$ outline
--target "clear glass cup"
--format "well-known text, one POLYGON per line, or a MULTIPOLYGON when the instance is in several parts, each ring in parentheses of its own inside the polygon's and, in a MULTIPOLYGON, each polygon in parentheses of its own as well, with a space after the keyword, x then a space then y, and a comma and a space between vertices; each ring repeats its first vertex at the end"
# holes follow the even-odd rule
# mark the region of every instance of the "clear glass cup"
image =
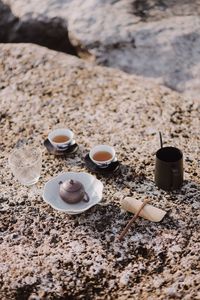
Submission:
POLYGON ((32 145, 26 145, 21 147, 14 150, 10 155, 8 160, 9 164, 10 167, 14 175, 18 180, 21 184, 29 186, 35 184, 39 179, 41 171, 42 163, 42 152, 40 148, 33 147, 32 145))

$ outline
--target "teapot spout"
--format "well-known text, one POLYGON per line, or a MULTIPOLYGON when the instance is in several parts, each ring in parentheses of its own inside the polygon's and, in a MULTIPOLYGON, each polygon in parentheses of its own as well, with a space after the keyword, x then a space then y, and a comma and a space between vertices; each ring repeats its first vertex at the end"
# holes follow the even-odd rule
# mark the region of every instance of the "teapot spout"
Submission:
POLYGON ((85 202, 89 202, 90 198, 89 200, 89 196, 85 191, 86 200, 84 196, 83 201, 85 202))

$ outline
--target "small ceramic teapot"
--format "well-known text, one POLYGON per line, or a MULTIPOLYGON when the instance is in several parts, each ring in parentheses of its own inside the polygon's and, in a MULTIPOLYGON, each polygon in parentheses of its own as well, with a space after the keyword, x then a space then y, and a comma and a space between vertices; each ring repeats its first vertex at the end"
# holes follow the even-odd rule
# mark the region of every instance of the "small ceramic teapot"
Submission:
POLYGON ((77 203, 81 201, 87 202, 89 201, 89 197, 87 193, 85 191, 84 187, 81 182, 74 180, 70 179, 63 182, 61 181, 59 182, 60 188, 59 192, 60 196, 64 201, 68 203, 73 204, 77 203), (86 195, 86 199, 85 197, 86 195))

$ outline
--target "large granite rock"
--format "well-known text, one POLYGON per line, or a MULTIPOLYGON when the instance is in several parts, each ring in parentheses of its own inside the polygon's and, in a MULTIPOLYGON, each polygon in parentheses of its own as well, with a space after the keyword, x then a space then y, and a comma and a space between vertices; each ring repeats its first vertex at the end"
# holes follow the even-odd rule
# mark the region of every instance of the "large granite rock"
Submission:
POLYGON ((78 0, 70 0, 66 1, 58 0, 34 1, 17 0, 1 0, 11 8, 13 14, 19 18, 19 22, 13 28, 9 37, 10 42, 35 42, 56 49, 70 53, 77 53, 83 58, 92 60, 100 64, 122 69, 127 72, 150 78, 175 90, 191 94, 195 96, 199 94, 200 58, 199 50, 200 44, 200 23, 199 19, 200 9, 199 0, 191 1, 187 0, 171 1, 145 0, 108 1, 90 0, 86 1, 78 0))
POLYGON ((45 49, 31 44, 1 44, 0 49, 0 68, 1 72, 0 93, 1 117, 0 128, 0 165, 1 169, 0 204, 1 215, 0 258, 1 299, 136 299, 182 299, 187 300, 199 298, 199 283, 200 277, 198 269, 200 245, 199 240, 199 195, 200 191, 199 168, 199 102, 181 96, 167 88, 157 86, 152 83, 116 70, 100 67, 95 67, 77 58, 45 49), (121 162, 121 169, 115 176, 106 178, 98 175, 104 186, 102 205, 98 205, 83 214, 72 216, 57 211, 50 207, 34 189, 21 186, 12 176, 8 166, 7 157, 12 148, 27 139, 32 141, 43 149, 43 160, 42 173, 37 187, 42 189, 49 179, 61 172, 74 171, 88 172, 84 162, 84 157, 91 147, 98 143, 109 143, 115 147, 118 158, 121 162), (158 189, 153 182, 155 152, 159 146, 157 131, 163 131, 164 145, 176 145, 184 151, 185 178, 184 185, 180 191, 168 193, 158 189), (153 223, 139 218, 121 243, 114 240, 132 215, 120 210, 120 200, 126 196, 132 196, 136 199, 151 198, 152 204, 168 211, 167 216, 159 223, 153 223), (49 155, 43 147, 43 142, 51 128, 67 126, 74 131, 79 150, 74 156, 62 158, 49 155))
MULTIPOLYGON (((80 0, 76 0, 77 7, 72 4, 71 13, 68 21, 69 37, 73 45, 79 49, 79 55, 84 57, 85 52, 97 63, 121 69, 127 72, 154 79, 156 81, 180 92, 185 92, 195 95, 199 95, 200 59, 200 55, 199 51, 200 43, 200 26, 199 9, 191 16, 178 16, 169 13, 163 18, 163 14, 167 8, 167 3, 163 11, 155 13, 154 17, 146 18, 143 23, 143 17, 138 15, 132 7, 132 1, 105 2, 100 4, 98 0, 93 0, 86 3, 80 0)), ((179 5, 175 5, 176 9, 183 7, 179 2, 179 5)), ((180 14, 184 15, 184 11, 180 10, 180 14)), ((173 5, 169 11, 173 12, 173 5)), ((193 11, 189 10, 189 15, 193 11)))

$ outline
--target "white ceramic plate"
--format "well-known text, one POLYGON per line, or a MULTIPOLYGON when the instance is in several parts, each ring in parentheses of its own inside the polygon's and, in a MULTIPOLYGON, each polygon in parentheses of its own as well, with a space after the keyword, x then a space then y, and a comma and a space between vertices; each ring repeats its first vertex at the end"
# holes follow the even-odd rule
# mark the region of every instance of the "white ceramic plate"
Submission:
POLYGON ((43 196, 44 201, 51 205, 55 209, 61 211, 67 212, 69 214, 78 214, 83 212, 87 210, 91 207, 100 202, 102 198, 103 187, 103 183, 90 174, 82 172, 77 173, 75 172, 68 172, 60 174, 47 182, 44 187, 43 196), (68 180, 72 179, 80 181, 83 185, 90 198, 89 202, 82 201, 78 203, 74 204, 69 204, 62 200, 59 194, 59 182, 62 181, 68 180))

